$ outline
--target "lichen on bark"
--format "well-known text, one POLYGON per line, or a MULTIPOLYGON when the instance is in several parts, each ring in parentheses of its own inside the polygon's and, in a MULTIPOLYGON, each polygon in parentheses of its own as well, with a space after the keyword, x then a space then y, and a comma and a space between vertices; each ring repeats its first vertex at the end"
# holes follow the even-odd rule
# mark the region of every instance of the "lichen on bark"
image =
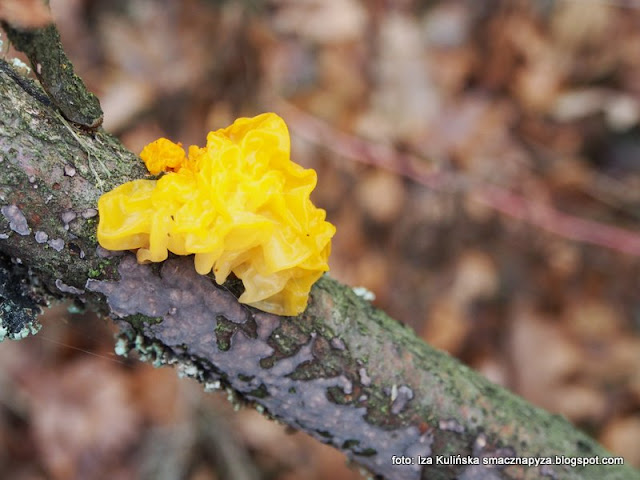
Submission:
POLYGON ((88 91, 82 79, 75 74, 73 66, 67 57, 63 49, 58 32, 54 24, 40 28, 30 29, 20 29, 5 22, 1 22, 10 40, 15 47, 26 54, 38 79, 54 105, 59 109, 66 119, 78 125, 95 130, 102 124, 103 114, 97 97, 88 91))
MULTIPOLYGON (((145 174, 141 162, 115 139, 102 131, 90 133, 74 127, 63 120, 53 107, 46 106, 15 81, 14 76, 4 73, 12 67, 0 58, 0 97, 2 101, 0 120, 0 206, 6 211, 15 209, 25 218, 28 234, 24 235, 12 228, 10 216, 0 215, 0 247, 7 256, 28 260, 31 268, 38 274, 50 293, 56 295, 65 294, 56 287, 56 281, 81 290, 90 274, 107 278, 116 274, 116 267, 111 260, 98 255, 98 246, 95 234, 97 224, 94 212, 98 198, 103 191, 137 176, 141 177, 145 174), (69 211, 74 213, 73 220, 69 220, 69 211), (69 176, 70 165, 74 174, 69 176)), ((93 295, 88 295, 87 300, 96 299, 93 295)))

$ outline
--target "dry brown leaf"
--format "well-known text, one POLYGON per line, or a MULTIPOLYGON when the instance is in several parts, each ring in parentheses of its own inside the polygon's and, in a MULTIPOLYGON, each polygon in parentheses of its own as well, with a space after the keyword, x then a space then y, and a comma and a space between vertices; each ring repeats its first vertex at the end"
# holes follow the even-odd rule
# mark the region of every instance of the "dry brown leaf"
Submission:
POLYGON ((188 407, 185 403, 185 395, 180 395, 191 386, 188 382, 180 382, 176 372, 171 369, 158 369, 142 368, 136 370, 136 375, 132 391, 138 411, 143 412, 146 419, 156 425, 174 425, 188 417, 188 407))
POLYGON ((509 341, 514 375, 514 390, 533 403, 553 411, 558 411, 558 405, 551 396, 555 389, 581 369, 582 355, 579 349, 570 341, 557 323, 526 306, 522 306, 513 315, 513 324, 509 341))
POLYGON ((107 83, 104 91, 102 92, 100 101, 104 114, 104 122, 103 127, 108 131, 112 132, 117 131, 128 124, 136 115, 150 107, 155 99, 155 91, 149 87, 147 82, 130 77, 123 77, 123 76, 107 83))
POLYGON ((555 59, 545 59, 529 63, 524 67, 518 69, 514 82, 514 93, 522 104, 523 110, 528 111, 534 111, 538 113, 544 113, 552 106, 560 90, 562 79, 559 74, 560 73, 555 59))
POLYGON ((485 356, 474 362, 472 367, 492 382, 503 387, 508 387, 508 375, 506 362, 502 359, 491 356, 485 356))
POLYGON ((454 355, 459 352, 463 341, 470 331, 471 324, 466 317, 459 302, 446 298, 442 298, 437 300, 430 312, 425 326, 421 335, 428 343, 436 348, 444 350, 454 355))
POLYGON ((580 261, 579 250, 575 244, 557 239, 550 239, 545 247, 547 259, 550 268, 554 274, 561 278, 565 278, 575 273, 580 265, 580 261))
POLYGON ((640 365, 640 339, 628 335, 596 344, 586 345, 584 349, 585 355, 583 368, 587 371, 589 379, 592 383, 610 387, 632 383, 629 387, 632 391, 634 375, 638 375, 638 365, 640 365))
POLYGON ((101 465, 114 464, 115 456, 129 448, 138 431, 138 417, 132 406, 127 387, 127 378, 123 372, 100 359, 85 357, 43 375, 30 388, 28 393, 32 404, 33 432, 35 440, 49 475, 55 479, 80 478, 95 478, 101 465), (92 458, 92 463, 86 464, 86 458, 92 458))
POLYGON ((300 0, 294 1, 279 0, 272 2, 277 9, 273 19, 273 25, 277 31, 286 34, 294 34, 321 43, 329 43, 344 42, 356 39, 363 35, 366 24, 366 13, 360 2, 352 0, 300 0))
POLYGON ((608 425, 600 436, 600 440, 605 447, 615 454, 622 455, 626 462, 640 469, 640 450, 638 447, 640 444, 640 415, 633 415, 627 417, 616 419, 608 425))
POLYGON ((452 294, 457 301, 463 304, 467 304, 478 298, 484 298, 492 296, 497 290, 499 281, 498 274, 495 264, 492 258, 484 252, 475 250, 467 250, 460 258, 456 267, 456 273, 454 283, 452 287, 452 294))
POLYGON ((235 424, 236 430, 243 441, 252 451, 259 452, 263 456, 257 460, 264 469, 281 472, 274 476, 279 480, 290 480, 297 479, 318 480, 329 478, 340 480, 355 480, 363 478, 356 470, 350 469, 345 465, 345 458, 344 454, 330 447, 315 441, 306 434, 297 432, 293 434, 289 433, 283 426, 268 420, 253 410, 244 410, 235 417, 235 424))
POLYGON ((0 20, 6 21, 13 26, 26 29, 31 28, 39 28, 51 23, 52 20, 50 12, 46 5, 40 0, 0 0, 0 20))
POLYGON ((577 298, 572 302, 565 318, 566 325, 573 336, 581 342, 597 344, 612 340, 618 338, 623 332, 623 326, 624 322, 619 312, 612 306, 602 301, 589 298, 586 296, 577 298))
POLYGON ((401 212, 405 199, 405 189, 402 180, 397 176, 382 170, 374 170, 357 183, 356 194, 360 204, 368 215, 376 221, 382 223, 392 222, 401 212))
POLYGON ((383 252, 378 251, 374 249, 367 249, 365 255, 356 263, 354 270, 354 277, 355 281, 350 285, 359 286, 363 286, 372 292, 376 295, 376 301, 384 303, 390 294, 390 288, 389 271, 390 269, 388 256, 383 252))
POLYGON ((551 23, 551 33, 558 44, 577 51, 585 45, 601 44, 610 40, 608 36, 615 27, 615 11, 605 2, 592 1, 588 3, 588 7, 582 2, 560 2, 556 8, 551 23))
POLYGON ((553 390, 550 395, 553 406, 553 411, 563 415, 573 422, 597 422, 602 421, 606 413, 608 405, 606 397, 604 393, 595 388, 584 385, 565 385, 553 390))
POLYGON ((373 106, 392 128, 395 137, 407 140, 423 137, 426 130, 437 121, 443 103, 435 84, 431 72, 432 66, 425 62, 425 54, 422 41, 420 25, 415 19, 408 15, 393 12, 382 18, 378 42, 379 56, 373 59, 376 86, 371 95, 373 106))

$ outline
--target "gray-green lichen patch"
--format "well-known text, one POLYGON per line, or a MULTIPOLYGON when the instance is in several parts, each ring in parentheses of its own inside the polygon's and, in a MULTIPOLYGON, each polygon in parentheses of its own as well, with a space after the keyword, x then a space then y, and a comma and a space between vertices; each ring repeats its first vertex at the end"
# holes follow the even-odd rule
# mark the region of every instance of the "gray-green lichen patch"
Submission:
POLYGON ((375 300, 376 298, 375 294, 373 292, 362 286, 352 287, 353 292, 358 296, 366 300, 371 302, 375 300))
POLYGON ((59 279, 55 279, 55 285, 62 293, 66 293, 74 295, 81 295, 85 293, 84 290, 80 289, 77 288, 66 284, 59 279))
MULTIPOLYGON (((421 468, 417 465, 392 466, 391 455, 427 455, 430 451, 429 435, 415 426, 386 429, 367 420, 367 407, 348 399, 354 390, 353 380, 332 366, 331 362, 346 354, 347 347, 334 348, 329 340, 317 332, 306 333, 290 323, 291 319, 256 311, 240 304, 230 292, 218 286, 210 279, 195 272, 192 258, 175 258, 164 261, 157 276, 151 266, 138 264, 133 255, 127 254, 119 266, 120 281, 112 282, 89 280, 86 289, 104 294, 113 313, 122 318, 137 314, 163 318, 161 323, 140 325, 142 336, 155 339, 165 347, 151 347, 139 334, 132 343, 135 349, 155 363, 185 363, 182 373, 202 380, 212 389, 230 386, 245 399, 255 403, 271 415, 291 426, 310 432, 322 441, 338 448, 347 445, 347 453, 363 465, 391 478, 419 480, 421 468), (344 401, 336 403, 329 394, 330 390, 342 396, 344 401), (325 355, 330 361, 324 366, 318 362, 318 355, 325 355), (226 335, 221 346, 217 334, 226 335), (189 353, 175 361, 181 351, 189 353), (265 369, 263 359, 272 358, 265 369), (220 376, 215 372, 224 372, 224 381, 220 376), (301 370, 311 374, 299 375, 301 370), (175 359, 169 359, 172 351, 175 359), (325 436, 319 432, 331 432, 325 436)), ((411 395, 403 390, 403 399, 411 395)), ((398 388, 396 400, 401 396, 398 388)), ((121 345, 120 351, 127 349, 121 345)))
POLYGON ((337 350, 345 350, 346 348, 344 341, 338 337, 333 337, 330 342, 331 347, 337 350))
POLYGON ((27 223, 26 218, 20 209, 15 205, 9 205, 7 206, 3 206, 0 211, 5 218, 9 223, 9 228, 13 231, 19 234, 24 236, 29 235, 31 231, 27 223))
POLYGON ((98 215, 98 210, 94 208, 88 208, 84 210, 81 213, 82 218, 87 219, 93 218, 94 217, 98 215))
POLYGON ((125 254, 124 253, 123 251, 114 251, 108 250, 98 245, 96 248, 96 255, 100 258, 105 258, 103 259, 110 258, 119 257, 125 254))
POLYGON ((198 379, 198 375, 199 371, 198 366, 194 364, 189 362, 183 362, 178 364, 177 368, 178 378, 191 378, 198 379))
POLYGON ((52 248, 58 252, 61 252, 64 248, 64 244, 65 246, 64 240, 60 238, 55 238, 57 239, 52 239, 47 242, 48 245, 52 248))
POLYGON ((71 177, 75 176, 76 172, 76 170, 74 166, 73 165, 65 164, 63 168, 64 172, 64 175, 67 176, 71 177))
POLYGON ((69 225, 72 221, 76 219, 77 215, 73 210, 67 210, 61 213, 61 219, 64 225, 64 229, 67 230, 69 229, 69 225))
POLYGON ((455 419, 450 419, 444 420, 444 419, 439 421, 439 425, 438 425, 441 430, 452 431, 458 433, 463 433, 465 430, 463 426, 458 423, 455 419))
POLYGON ((24 320, 19 321, 25 326, 19 330, 12 329, 14 330, 6 329, 4 327, 0 327, 0 342, 7 338, 10 340, 20 340, 25 338, 30 335, 34 335, 38 333, 41 329, 41 325, 33 320, 36 320, 28 317, 28 321, 24 320))
POLYGON ((114 352, 119 356, 125 357, 128 353, 129 352, 127 339, 121 336, 117 339, 114 349, 114 352))
POLYGON ((45 243, 47 242, 49 237, 47 233, 43 231, 36 231, 35 234, 35 238, 36 242, 40 244, 45 243))
POLYGON ((360 367, 358 371, 359 376, 361 384, 366 387, 370 385, 371 385, 371 379, 368 375, 365 367, 360 367))
POLYGON ((392 395, 392 401, 391 412, 393 415, 397 415, 403 411, 409 402, 414 396, 413 390, 409 387, 405 385, 402 385, 395 390, 395 395, 392 395))

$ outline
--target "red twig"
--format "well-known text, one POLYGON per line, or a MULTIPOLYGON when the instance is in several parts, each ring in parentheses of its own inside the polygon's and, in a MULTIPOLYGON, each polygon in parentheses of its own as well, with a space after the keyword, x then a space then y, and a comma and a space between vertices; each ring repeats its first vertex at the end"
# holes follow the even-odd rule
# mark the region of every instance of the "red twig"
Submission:
POLYGON ((640 256, 640 235, 632 231, 586 219, 562 213, 551 207, 544 204, 531 202, 522 196, 497 187, 484 187, 475 199, 502 213, 528 222, 557 235, 579 242, 589 243, 636 256, 640 256))
POLYGON ((640 234, 633 231, 562 213, 551 206, 538 202, 533 202, 523 196, 501 187, 471 181, 463 175, 450 172, 428 171, 425 162, 414 155, 399 152, 391 146, 372 142, 338 131, 327 124, 304 112, 282 98, 275 101, 275 108, 288 119, 288 123, 293 133, 310 142, 321 145, 337 154, 358 162, 382 168, 403 176, 435 190, 448 191, 473 188, 473 199, 486 205, 499 212, 524 221, 555 234, 574 241, 592 244, 640 257, 640 234))

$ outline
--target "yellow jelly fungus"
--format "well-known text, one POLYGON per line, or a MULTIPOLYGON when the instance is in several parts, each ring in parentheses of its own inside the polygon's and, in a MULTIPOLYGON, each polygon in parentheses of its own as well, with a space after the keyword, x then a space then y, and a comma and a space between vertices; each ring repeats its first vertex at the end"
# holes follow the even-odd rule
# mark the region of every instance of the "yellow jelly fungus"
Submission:
POLYGON ((97 235, 101 246, 110 250, 137 249, 138 262, 160 262, 166 259, 169 251, 178 255, 195 254, 195 269, 204 276, 213 270, 216 282, 223 285, 231 271, 242 280, 245 290, 238 300, 262 310, 281 315, 297 315, 305 309, 311 286, 328 268, 331 240, 336 228, 325 220, 325 211, 314 206, 308 197, 316 184, 316 171, 302 167, 290 160, 290 142, 286 123, 274 113, 266 113, 253 118, 239 118, 230 126, 208 134, 206 147, 190 146, 187 156, 181 146, 162 138, 146 146, 140 154, 151 174, 166 173, 156 180, 135 180, 124 184, 101 196, 98 202, 100 218, 97 235))

